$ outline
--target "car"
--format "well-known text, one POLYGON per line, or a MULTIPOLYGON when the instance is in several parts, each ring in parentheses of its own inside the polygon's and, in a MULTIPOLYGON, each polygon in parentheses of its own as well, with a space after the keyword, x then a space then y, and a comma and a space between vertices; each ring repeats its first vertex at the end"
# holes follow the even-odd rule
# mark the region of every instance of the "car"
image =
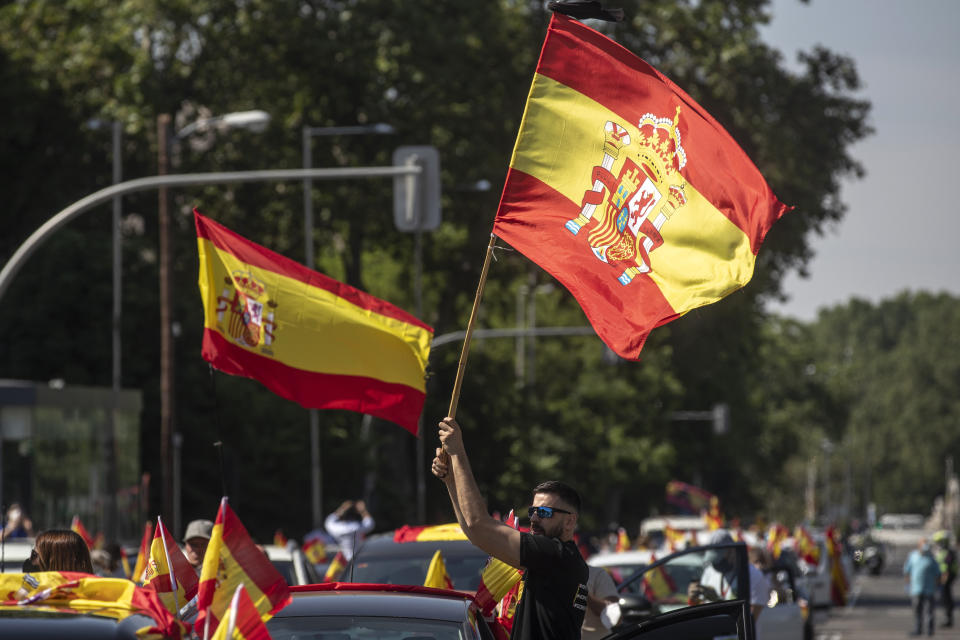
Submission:
MULTIPOLYGON (((796 579, 797 587, 807 595, 811 607, 815 609, 827 609, 833 606, 832 589, 831 561, 827 549, 825 536, 821 533, 813 533, 812 537, 818 549, 819 559, 815 565, 796 557, 795 542, 791 537, 783 544, 781 554, 792 558, 798 569, 796 579)), ((840 558, 849 588, 854 576, 854 565, 849 553, 841 553, 840 558)))
MULTIPOLYGON (((749 605, 743 596, 750 588, 736 589, 736 584, 750 584, 746 544, 740 542, 687 548, 671 554, 646 551, 606 554, 588 559, 588 563, 594 566, 602 566, 614 576, 618 573, 629 576, 616 586, 620 595, 621 622, 613 631, 632 626, 641 627, 663 616, 684 610, 702 608, 705 604, 691 604, 688 595, 689 584, 699 582, 704 570, 707 552, 735 549, 736 578, 732 582, 732 590, 723 595, 733 601, 743 602, 749 612, 749 605)), ((794 574, 785 568, 774 565, 768 578, 773 586, 770 599, 758 619, 756 626, 757 635, 765 640, 799 640, 812 638, 813 629, 804 598, 793 580, 794 574)))
POLYGON ((323 577, 318 571, 315 565, 308 561, 300 548, 290 545, 284 547, 275 545, 264 545, 264 550, 271 562, 284 578, 288 585, 314 584, 322 581, 323 577))
POLYGON ((489 558, 488 554, 472 544, 466 538, 422 541, 397 542, 393 533, 368 536, 340 575, 340 581, 351 582, 408 585, 423 585, 430 563, 437 550, 441 551, 446 568, 454 589, 475 592, 479 585, 481 573, 489 558))
POLYGON ((305 637, 314 640, 357 640, 371 638, 386 640, 405 640, 413 638, 440 640, 493 640, 493 633, 480 614, 472 593, 410 585, 324 583, 291 587, 292 601, 265 624, 273 640, 298 640, 305 637))
POLYGON ((54 572, 27 574, 9 572, 0 575, 0 592, 6 594, 0 605, 0 638, 29 638, 33 640, 59 640, 63 638, 74 640, 139 640, 143 638, 171 637, 182 633, 183 628, 164 607, 154 591, 135 586, 131 594, 126 580, 74 573, 66 577, 54 572), (118 594, 123 594, 124 601, 115 600, 118 594))
POLYGON ((30 556, 34 547, 34 538, 16 538, 14 539, 9 539, 0 544, 0 573, 21 573, 23 564, 30 556))

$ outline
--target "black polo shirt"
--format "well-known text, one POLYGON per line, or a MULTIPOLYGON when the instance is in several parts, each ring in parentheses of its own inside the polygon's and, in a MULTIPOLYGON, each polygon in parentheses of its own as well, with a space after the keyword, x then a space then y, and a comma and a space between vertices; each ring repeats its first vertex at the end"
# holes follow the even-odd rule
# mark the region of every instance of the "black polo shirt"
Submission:
POLYGON ((524 569, 523 594, 516 610, 511 638, 515 640, 579 640, 587 604, 587 591, 588 569, 574 541, 563 542, 557 538, 527 533, 521 533, 520 563, 524 569))

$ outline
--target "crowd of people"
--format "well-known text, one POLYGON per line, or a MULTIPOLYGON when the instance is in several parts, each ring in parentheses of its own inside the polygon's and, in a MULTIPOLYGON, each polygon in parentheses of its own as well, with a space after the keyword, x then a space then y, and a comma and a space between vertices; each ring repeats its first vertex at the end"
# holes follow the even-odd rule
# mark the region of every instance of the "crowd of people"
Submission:
MULTIPOLYGON (((579 493, 561 481, 548 481, 533 487, 529 513, 530 531, 520 531, 490 517, 472 472, 458 423, 448 417, 439 426, 441 444, 432 463, 432 472, 445 483, 458 523, 466 536, 476 546, 512 566, 523 569, 524 596, 517 605, 512 638, 582 638, 590 640, 605 636, 619 619, 619 595, 610 574, 599 567, 588 567, 574 537, 581 505, 579 493)), ((116 543, 91 550, 88 541, 71 529, 51 529, 35 534, 32 523, 19 505, 12 504, 0 529, 0 540, 35 537, 33 549, 22 567, 24 572, 57 571, 83 572, 103 576, 125 576, 120 564, 122 552, 116 543)), ((929 541, 923 538, 902 567, 916 622, 910 635, 934 635, 937 602, 943 606, 942 628, 953 627, 953 585, 958 572, 958 561, 947 531, 937 531, 929 541)), ((714 530, 707 544, 732 546, 708 551, 702 575, 690 583, 686 593, 690 604, 729 599, 736 590, 734 539, 727 530, 714 530)), ((374 529, 375 523, 363 500, 345 500, 323 523, 346 560, 350 560, 366 535, 374 529)), ((761 546, 749 547, 749 600, 754 621, 761 616, 773 587, 763 571, 770 568, 769 552, 761 546)), ((187 561, 199 575, 214 526, 210 520, 200 519, 189 522, 180 541, 187 561)))

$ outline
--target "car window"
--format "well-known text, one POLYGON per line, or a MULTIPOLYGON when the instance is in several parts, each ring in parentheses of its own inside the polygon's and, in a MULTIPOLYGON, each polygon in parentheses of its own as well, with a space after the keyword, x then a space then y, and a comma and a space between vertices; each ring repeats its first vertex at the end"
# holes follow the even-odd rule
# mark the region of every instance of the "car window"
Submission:
POLYGON ((402 618, 396 618, 356 616, 318 616, 316 617, 275 617, 267 622, 267 629, 274 640, 405 640, 412 638, 427 640, 468 640, 464 633, 464 626, 458 622, 402 618))
POLYGON ((747 570, 746 544, 741 543, 689 548, 656 561, 618 585, 624 618, 631 622, 637 622, 676 610, 701 604, 746 598, 749 593, 749 578, 747 570))

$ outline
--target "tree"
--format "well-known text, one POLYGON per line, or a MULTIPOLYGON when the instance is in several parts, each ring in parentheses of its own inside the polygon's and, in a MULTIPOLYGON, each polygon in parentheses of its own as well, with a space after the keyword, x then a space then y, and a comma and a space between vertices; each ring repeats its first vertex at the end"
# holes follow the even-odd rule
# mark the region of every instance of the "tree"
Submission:
MULTIPOLYGON (((274 116, 266 134, 240 133, 183 140, 176 156, 180 172, 300 166, 300 126, 389 122, 399 130, 392 139, 329 138, 315 144, 315 166, 385 165, 397 144, 432 144, 442 153, 444 223, 424 239, 424 316, 440 334, 465 327, 497 202, 497 193, 465 190, 482 178, 499 186, 509 159, 549 12, 532 3, 397 3, 386 0, 167 0, 162 2, 82 0, 64 5, 27 0, 0 7, 0 71, 13 81, 0 86, 20 152, 2 179, 14 224, 0 242, 4 257, 53 212, 110 181, 106 140, 80 125, 93 117, 124 122, 126 176, 155 174, 157 114, 172 113, 179 127, 202 116, 260 107, 274 116), (44 163, 49 156, 76 158, 74 165, 44 163)), ((758 366, 763 298, 777 295, 783 272, 803 267, 814 232, 840 214, 838 179, 859 170, 847 150, 866 133, 866 105, 849 97, 858 84, 852 61, 819 50, 808 54, 807 71, 798 77, 782 68, 780 54, 761 43, 755 27, 765 20, 765 1, 656 2, 624 2, 630 21, 600 26, 679 83, 729 128, 794 212, 775 226, 761 252, 755 280, 746 290, 653 333, 641 363, 611 363, 599 340, 587 337, 537 341, 537 380, 530 385, 514 378, 510 340, 474 346, 460 408, 492 501, 520 506, 532 481, 553 474, 605 492, 607 504, 589 507, 584 520, 597 526, 614 519, 638 519, 660 504, 664 482, 703 459, 700 473, 748 506, 758 503, 748 475, 705 452, 731 457, 764 429, 746 381, 758 366), (672 410, 707 408, 720 400, 731 404, 735 427, 726 441, 682 431, 668 421, 672 410), (592 456, 601 456, 610 468, 597 480, 592 456)), ((198 354, 201 313, 195 286, 197 262, 190 213, 194 206, 240 233, 297 260, 303 256, 302 192, 298 183, 181 189, 175 192, 175 318, 182 330, 176 346, 178 423, 185 434, 185 514, 213 513, 224 483, 245 508, 244 521, 263 536, 283 518, 292 532, 309 527, 306 413, 269 395, 254 382, 211 376, 198 354), (224 441, 225 478, 221 484, 215 441, 224 441)), ((0 318, 0 365, 5 376, 44 379, 60 374, 71 383, 108 384, 109 330, 99 311, 108 307, 108 228, 103 215, 92 212, 37 252, 4 301, 18 312, 0 318), (53 309, 72 309, 70 324, 53 309), (61 345, 56 353, 37 344, 61 345)), ((412 310, 412 238, 393 229, 389 181, 315 185, 317 269, 412 310)), ((158 476, 155 452, 158 407, 155 197, 147 194, 125 199, 124 387, 144 389, 143 467, 158 476)), ((412 518, 414 442, 401 430, 376 422, 368 428, 376 444, 357 440, 360 416, 325 411, 322 434, 328 498, 354 497, 370 469, 381 470, 371 491, 382 499, 383 527, 412 518)), ((495 264, 480 313, 484 327, 513 326, 517 286, 550 280, 521 256, 506 255, 495 264)), ((424 436, 433 443, 433 425, 445 411, 459 350, 447 348, 433 355, 424 436)), ((585 324, 581 310, 560 290, 540 298, 541 316, 559 324, 585 324)), ((431 488, 432 512, 442 514, 445 497, 431 488)))

